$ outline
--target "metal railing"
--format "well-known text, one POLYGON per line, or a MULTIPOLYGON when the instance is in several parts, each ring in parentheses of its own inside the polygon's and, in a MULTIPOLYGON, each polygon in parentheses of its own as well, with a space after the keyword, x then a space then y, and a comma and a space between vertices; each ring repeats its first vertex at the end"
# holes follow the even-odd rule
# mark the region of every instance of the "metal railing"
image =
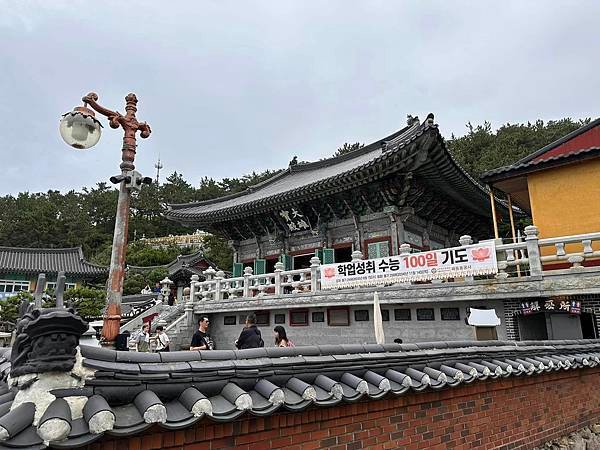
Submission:
MULTIPOLYGON (((600 232, 594 233, 543 239, 538 238, 538 229, 534 226, 529 226, 524 229, 525 235, 523 240, 519 239, 515 242, 505 243, 498 242, 495 247, 499 272, 495 275, 477 277, 495 280, 504 280, 510 277, 540 277, 553 271, 564 269, 564 264, 556 265, 556 263, 568 263, 571 269, 584 270, 583 262, 600 257, 600 250, 594 250, 593 243, 600 242, 600 232), (543 249, 553 248, 553 252, 549 255, 543 249)), ((197 275, 192 276, 189 304, 199 301, 221 300, 239 298, 259 298, 267 296, 279 296, 315 292, 320 290, 321 263, 316 256, 310 259, 310 268, 285 271, 281 262, 276 263, 274 273, 254 274, 251 267, 245 267, 243 277, 225 278, 224 272, 209 268, 203 273, 207 280, 200 282, 197 275)), ((433 283, 456 283, 473 281, 473 276, 458 279, 434 280, 433 283)), ((399 251, 400 256, 411 254, 410 244, 401 244, 399 251)), ((471 245, 474 241, 466 234, 459 239, 460 245, 471 245)), ((359 250, 352 253, 352 261, 360 260, 364 257, 359 250)))

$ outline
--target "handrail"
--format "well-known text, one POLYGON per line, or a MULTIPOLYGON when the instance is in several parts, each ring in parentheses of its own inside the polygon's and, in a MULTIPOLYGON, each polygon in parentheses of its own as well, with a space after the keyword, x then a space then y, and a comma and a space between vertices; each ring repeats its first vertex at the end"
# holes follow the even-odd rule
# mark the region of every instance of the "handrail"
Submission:
MULTIPOLYGON (((527 226, 524 231, 523 240, 495 245, 498 268, 498 273, 494 276, 498 280, 517 277, 541 277, 554 270, 562 270, 564 266, 556 267, 541 265, 545 263, 568 261, 573 269, 584 270, 584 262, 593 258, 600 258, 600 251, 593 248, 592 243, 600 241, 600 232, 581 234, 568 236, 539 239, 537 226, 527 226), (552 246, 557 249, 554 255, 541 255, 542 250, 552 246), (579 251, 566 251, 567 244, 572 250, 572 245, 580 245, 579 251)), ((274 272, 263 274, 253 274, 252 268, 246 267, 243 275, 233 278, 225 278, 223 272, 208 271, 204 274, 207 280, 199 283, 197 275, 192 284, 191 302, 243 298, 289 295, 320 291, 321 265, 317 257, 312 257, 310 268, 288 270, 284 270, 281 262, 277 263, 274 272)), ((474 277, 470 276, 457 280, 436 280, 435 283, 461 283, 474 281, 474 277)), ((401 244, 398 256, 409 255, 411 251, 410 244, 401 244)), ((459 243, 462 245, 469 245, 473 243, 471 236, 460 236, 459 243)), ((360 251, 354 251, 353 261, 364 259, 360 251)))

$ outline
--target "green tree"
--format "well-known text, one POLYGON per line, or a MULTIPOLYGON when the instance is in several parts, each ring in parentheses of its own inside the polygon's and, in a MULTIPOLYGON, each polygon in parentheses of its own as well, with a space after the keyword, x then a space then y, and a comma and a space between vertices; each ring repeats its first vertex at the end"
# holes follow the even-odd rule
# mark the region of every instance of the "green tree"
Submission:
POLYGON ((489 122, 474 126, 470 123, 467 124, 467 134, 458 138, 453 135, 448 144, 450 150, 461 166, 477 178, 485 171, 511 164, 565 135, 590 122, 590 119, 575 121, 570 118, 555 121, 544 122, 539 120, 534 123, 520 124, 511 124, 507 123, 494 132, 489 122))
POLYGON ((220 237, 215 235, 210 235, 205 240, 205 256, 222 270, 231 270, 233 262, 233 254, 232 250, 228 244, 227 241, 220 237))
POLYGON ((29 292, 25 291, 21 291, 16 294, 12 296, 0 300, 0 322, 7 322, 15 325, 19 318, 19 312, 20 306, 23 301, 31 302, 33 301, 33 297, 29 292))
POLYGON ((65 292, 64 297, 66 302, 73 302, 74 307, 79 315, 83 317, 92 318, 100 316, 105 306, 106 296, 105 290, 88 287, 80 287, 78 288, 70 289, 65 292))

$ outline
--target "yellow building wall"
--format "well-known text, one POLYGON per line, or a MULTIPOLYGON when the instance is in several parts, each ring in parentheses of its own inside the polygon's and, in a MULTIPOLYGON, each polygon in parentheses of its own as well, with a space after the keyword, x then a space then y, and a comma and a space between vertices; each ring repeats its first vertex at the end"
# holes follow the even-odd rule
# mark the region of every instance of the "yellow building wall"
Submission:
MULTIPOLYGON (((596 232, 600 232, 600 159, 588 161, 555 168, 536 173, 529 174, 527 178, 533 223, 539 228, 540 238, 547 238, 596 232)), ((567 247, 567 252, 582 251, 581 245, 577 246, 573 245, 567 247)), ((594 250, 600 250, 600 243, 594 243, 594 250)), ((543 255, 553 254, 553 251, 544 250, 543 255)))

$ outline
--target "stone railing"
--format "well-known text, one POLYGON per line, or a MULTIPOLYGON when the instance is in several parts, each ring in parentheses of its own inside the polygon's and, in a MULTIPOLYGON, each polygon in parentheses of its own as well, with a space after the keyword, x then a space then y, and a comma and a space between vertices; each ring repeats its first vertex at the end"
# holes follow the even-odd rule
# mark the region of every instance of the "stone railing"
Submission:
MULTIPOLYGON (((600 233, 595 233, 544 239, 539 239, 537 226, 527 226, 523 240, 504 244, 499 241, 496 245, 498 272, 495 276, 477 276, 478 279, 490 279, 490 281, 499 281, 512 277, 531 277, 538 278, 555 270, 564 270, 564 265, 553 268, 552 263, 569 262, 571 269, 584 270, 583 262, 593 258, 600 258, 600 250, 593 250, 592 242, 600 242, 600 233), (548 255, 544 248, 554 248, 553 255, 548 255)), ((197 275, 192 276, 191 288, 186 310, 192 311, 194 302, 200 301, 219 300, 238 298, 259 298, 267 296, 277 296, 315 292, 320 290, 320 261, 316 256, 310 260, 311 268, 285 271, 281 262, 276 263, 274 273, 254 274, 252 268, 246 266, 243 277, 225 278, 224 272, 210 268, 205 271, 206 281, 200 282, 197 275)), ((475 277, 465 277, 460 279, 434 280, 433 283, 458 283, 473 282, 475 277)), ((399 249, 399 256, 411 254, 410 244, 402 244, 399 249)), ((460 237, 459 244, 463 246, 473 244, 471 237, 466 235, 460 237)), ((352 261, 360 260, 364 257, 359 250, 352 253, 352 261)))

